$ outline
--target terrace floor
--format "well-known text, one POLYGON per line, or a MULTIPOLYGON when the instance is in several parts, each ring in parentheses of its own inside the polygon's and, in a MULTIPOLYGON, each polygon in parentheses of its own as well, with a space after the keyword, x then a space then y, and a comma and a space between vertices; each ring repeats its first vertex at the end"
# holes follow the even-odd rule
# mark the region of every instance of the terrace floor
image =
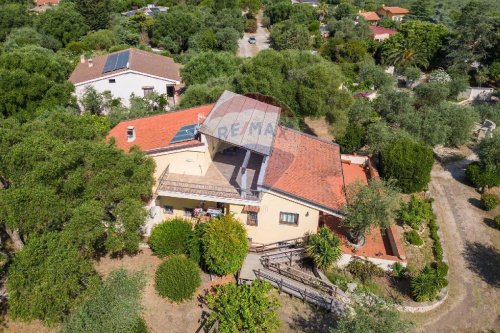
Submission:
MULTIPOLYGON (((217 153, 204 176, 200 176, 172 173, 166 173, 160 181, 159 190, 194 194, 220 196, 227 198, 241 198, 241 174, 240 170, 244 160, 246 151, 241 148, 235 147, 232 149, 217 153)), ((252 153, 247 167, 247 199, 254 199, 252 191, 257 189, 257 183, 262 162, 262 156, 252 153)))

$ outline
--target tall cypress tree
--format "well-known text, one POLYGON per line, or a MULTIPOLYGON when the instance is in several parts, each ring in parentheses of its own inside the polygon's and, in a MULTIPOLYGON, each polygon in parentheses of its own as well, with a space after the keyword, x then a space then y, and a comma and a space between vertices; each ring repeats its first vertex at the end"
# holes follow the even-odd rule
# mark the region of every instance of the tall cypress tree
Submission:
POLYGON ((77 0, 76 3, 76 8, 86 20, 86 23, 94 30, 105 29, 110 19, 109 14, 109 0, 77 0))

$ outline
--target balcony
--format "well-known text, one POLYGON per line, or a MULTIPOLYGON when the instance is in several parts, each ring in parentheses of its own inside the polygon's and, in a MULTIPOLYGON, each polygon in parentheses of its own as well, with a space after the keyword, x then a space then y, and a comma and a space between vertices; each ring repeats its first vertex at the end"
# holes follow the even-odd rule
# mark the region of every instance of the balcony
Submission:
POLYGON ((216 200, 221 202, 236 203, 248 201, 259 201, 259 193, 257 190, 257 183, 263 159, 262 156, 252 152, 246 168, 247 178, 247 187, 245 191, 242 190, 242 182, 241 167, 244 162, 246 150, 236 147, 232 147, 216 154, 205 175, 201 176, 173 173, 169 172, 167 167, 167 169, 160 179, 157 191, 158 195, 173 195, 180 197, 212 200, 216 200))

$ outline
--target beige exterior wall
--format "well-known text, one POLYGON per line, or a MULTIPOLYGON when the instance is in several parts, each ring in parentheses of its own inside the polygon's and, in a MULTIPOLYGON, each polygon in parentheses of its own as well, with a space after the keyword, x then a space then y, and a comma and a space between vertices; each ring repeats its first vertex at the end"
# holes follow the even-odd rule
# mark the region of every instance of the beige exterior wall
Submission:
MULTIPOLYGON (((258 243, 268 243, 301 237, 308 233, 316 233, 319 221, 319 211, 304 205, 275 195, 270 193, 263 193, 260 210, 258 216, 258 226, 247 226, 248 237, 252 238, 252 241, 258 243), (298 225, 281 224, 280 221, 280 212, 294 213, 299 214, 298 225)), ((246 226, 246 215, 244 222, 246 226)))
POLYGON ((156 165, 155 173, 154 174, 155 180, 159 179, 167 167, 169 167, 169 172, 174 173, 202 176, 206 173, 211 161, 210 154, 206 154, 206 147, 196 147, 189 150, 166 153, 159 155, 153 155, 152 157, 156 165))
MULTIPOLYGON (((248 236, 254 243, 269 243, 301 237, 308 233, 316 233, 319 221, 319 212, 318 210, 270 193, 264 193, 262 199, 259 213, 258 214, 258 226, 251 226, 246 224, 247 218, 247 214, 243 211, 244 205, 228 204, 225 206, 247 229, 248 236), (285 212, 299 214, 298 225, 282 224, 279 222, 280 216, 280 212, 285 212)), ((201 201, 197 200, 167 197, 159 197, 156 204, 162 207, 162 214, 163 220, 177 216, 184 217, 184 208, 197 208, 201 201), (174 207, 173 214, 166 214, 163 209, 166 205, 174 207)), ((204 209, 217 207, 216 202, 205 201, 204 209)))

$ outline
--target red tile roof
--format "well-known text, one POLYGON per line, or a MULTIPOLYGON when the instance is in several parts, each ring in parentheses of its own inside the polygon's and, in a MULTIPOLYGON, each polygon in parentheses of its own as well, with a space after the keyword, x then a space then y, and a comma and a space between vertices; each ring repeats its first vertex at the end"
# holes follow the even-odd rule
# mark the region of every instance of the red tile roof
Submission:
POLYGON ((392 14, 408 14, 409 12, 409 10, 405 8, 397 7, 387 7, 385 6, 381 9, 392 14))
POLYGON ((380 20, 380 18, 377 14, 376 12, 362 12, 357 15, 364 17, 363 18, 367 21, 376 21, 380 20))
POLYGON ((136 145, 142 150, 147 152, 150 151, 166 149, 173 147, 191 146, 194 144, 200 144, 199 140, 193 140, 170 144, 170 142, 180 128, 187 125, 196 124, 198 121, 198 115, 201 114, 206 117, 213 107, 213 104, 198 107, 141 118, 123 121, 114 127, 108 134, 108 139, 114 136, 117 147, 126 151, 128 151, 132 146, 136 145), (133 126, 136 134, 136 139, 131 142, 127 142, 127 130, 128 126, 133 126))
POLYGON ((382 27, 378 26, 369 26, 370 29, 373 35, 373 36, 385 34, 389 34, 389 36, 391 36, 397 33, 397 31, 392 29, 382 27))
POLYGON ((287 194, 331 210, 338 210, 345 202, 345 196, 339 146, 337 145, 285 127, 279 126, 277 132, 272 153, 269 160, 264 181, 264 187, 287 194))
POLYGON ((36 5, 39 6, 43 6, 49 4, 59 4, 60 0, 36 0, 36 5))
POLYGON ((93 66, 89 68, 89 64, 88 60, 83 63, 79 63, 71 75, 69 81, 76 84, 123 72, 130 70, 163 78, 177 81, 181 81, 178 71, 178 67, 175 63, 172 58, 167 57, 157 54, 133 48, 129 48, 131 49, 118 51, 110 54, 120 53, 126 51, 130 51, 128 67, 110 72, 102 73, 104 67, 109 54, 98 56, 92 59, 93 66))

